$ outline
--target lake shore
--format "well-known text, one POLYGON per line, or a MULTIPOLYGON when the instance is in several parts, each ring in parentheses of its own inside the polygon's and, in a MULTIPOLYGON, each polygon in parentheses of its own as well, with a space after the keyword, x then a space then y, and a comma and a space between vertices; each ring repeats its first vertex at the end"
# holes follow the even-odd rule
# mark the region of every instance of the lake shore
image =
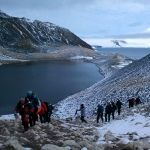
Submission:
POLYGON ((100 74, 103 74, 105 78, 108 75, 119 69, 117 67, 113 67, 111 66, 116 66, 123 62, 124 64, 128 64, 134 60, 130 59, 129 58, 119 54, 105 55, 100 53, 100 52, 93 50, 77 46, 62 46, 60 47, 56 47, 53 51, 49 51, 46 53, 28 53, 26 54, 22 53, 18 53, 2 49, 0 49, 0 55, 4 55, 10 58, 8 59, 0 59, 0 63, 1 65, 3 64, 22 63, 34 62, 43 61, 77 61, 82 60, 86 62, 94 63, 99 69, 100 74))

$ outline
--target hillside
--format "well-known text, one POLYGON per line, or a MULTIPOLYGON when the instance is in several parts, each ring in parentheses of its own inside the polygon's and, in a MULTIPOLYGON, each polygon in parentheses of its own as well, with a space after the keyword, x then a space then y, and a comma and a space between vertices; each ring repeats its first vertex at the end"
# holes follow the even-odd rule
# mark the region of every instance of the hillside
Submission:
POLYGON ((109 101, 120 99, 123 103, 126 103, 129 98, 135 97, 139 96, 142 100, 143 101, 149 101, 150 97, 149 93, 150 87, 150 54, 145 57, 137 61, 135 61, 122 69, 117 71, 111 76, 109 76, 103 80, 97 83, 91 87, 74 95, 67 98, 63 100, 57 104, 57 108, 55 113, 58 117, 62 118, 73 117, 76 110, 81 105, 79 104, 84 103, 87 109, 86 111, 87 115, 87 116, 91 116, 94 113, 98 103, 100 103, 104 104, 109 101))
POLYGON ((63 45, 74 46, 78 46, 86 48, 92 49, 91 46, 86 43, 73 33, 67 29, 65 28, 60 27, 52 23, 47 22, 43 22, 36 20, 32 22, 29 19, 23 18, 12 17, 0 11, 0 47, 6 48, 12 51, 21 52, 21 53, 36 52, 42 52, 53 51, 54 47, 59 47, 63 45))

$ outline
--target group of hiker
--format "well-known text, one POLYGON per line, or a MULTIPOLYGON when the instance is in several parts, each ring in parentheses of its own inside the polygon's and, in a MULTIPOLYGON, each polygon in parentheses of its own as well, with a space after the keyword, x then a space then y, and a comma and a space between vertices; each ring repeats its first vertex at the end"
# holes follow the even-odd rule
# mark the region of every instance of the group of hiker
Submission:
MULTIPOLYGON (((113 102, 108 102, 105 107, 105 117, 104 115, 105 119, 105 122, 109 122, 110 120, 111 115, 113 120, 115 119, 115 113, 117 110, 118 114, 119 115, 120 115, 122 106, 122 102, 119 100, 118 99, 116 103, 112 101, 113 102)), ((97 107, 97 123, 99 123, 99 119, 101 118, 102 123, 104 121, 103 117, 104 113, 104 107, 103 106, 99 104, 97 107)))
MULTIPOLYGON (((45 101, 41 101, 32 91, 28 91, 26 97, 20 99, 15 108, 15 112, 20 114, 22 122, 23 127, 24 125, 24 129, 26 132, 29 128, 30 127, 34 126, 38 120, 38 118, 40 119, 41 123, 45 123, 48 122, 48 124, 51 120, 51 117, 54 106, 45 101)), ((98 104, 96 113, 97 115, 96 120, 98 124, 100 119, 101 119, 102 123, 104 122, 104 118, 105 118, 105 122, 110 122, 110 118, 115 119, 115 112, 117 112, 119 116, 120 115, 122 106, 124 104, 119 100, 117 100, 116 103, 112 101, 113 102, 110 102, 106 103, 105 108, 102 104, 98 104)), ((80 118, 82 122, 87 123, 86 119, 84 118, 86 117, 85 108, 84 104, 81 104, 79 109, 77 109, 75 115, 76 115, 79 110, 80 112, 80 118)), ((139 97, 135 98, 132 98, 128 100, 129 108, 139 104, 141 103, 141 101, 139 97)))
POLYGON ((135 105, 141 104, 142 103, 139 97, 135 98, 132 98, 128 100, 129 106, 129 108, 134 106, 135 105))
POLYGON ((41 101, 32 91, 28 91, 26 96, 25 98, 21 98, 17 104, 15 108, 15 112, 20 114, 22 122, 23 127, 24 125, 24 129, 26 132, 29 128, 29 126, 31 127, 35 125, 36 121, 38 121, 38 116, 42 124, 43 123, 48 122, 48 124, 51 120, 51 117, 54 106, 45 101, 41 101))
MULTIPOLYGON (((109 102, 104 106, 106 107, 102 106, 104 105, 98 104, 96 113, 97 117, 96 119, 97 123, 99 123, 99 119, 101 119, 102 123, 104 122, 104 118, 105 118, 105 122, 110 122, 111 115, 113 120, 115 119, 115 114, 116 110, 119 116, 120 115, 123 103, 119 100, 118 99, 116 103, 112 101, 113 102, 109 102)), ((80 117, 81 121, 87 123, 87 121, 85 119, 86 115, 85 117, 85 108, 84 104, 81 104, 80 107, 80 109, 77 109, 75 115, 76 115, 79 110, 81 113, 80 117)), ((142 103, 139 97, 135 98, 132 98, 128 100, 128 104, 129 108, 142 103)))

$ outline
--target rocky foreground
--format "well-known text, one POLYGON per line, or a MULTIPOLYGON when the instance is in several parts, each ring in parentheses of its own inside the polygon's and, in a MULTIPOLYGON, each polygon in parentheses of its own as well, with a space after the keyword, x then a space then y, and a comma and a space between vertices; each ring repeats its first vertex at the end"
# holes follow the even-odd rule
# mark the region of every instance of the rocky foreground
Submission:
POLYGON ((36 150, 41 150, 39 149, 46 150, 68 150, 72 149, 77 150, 87 147, 90 149, 94 149, 95 146, 96 148, 96 142, 98 138, 96 131, 97 130, 92 127, 85 127, 81 125, 74 125, 68 124, 62 121, 52 119, 52 123, 48 124, 42 124, 38 122, 35 126, 31 128, 26 132, 24 134, 21 124, 20 120, 2 121, 0 121, 0 128, 3 130, 0 130, 0 149, 8 150, 12 148, 13 149, 20 150, 26 148, 30 148, 36 150))
POLYGON ((0 120, 0 149, 3 150, 150 150, 150 109, 149 104, 145 104, 131 109, 124 109, 122 115, 113 120, 109 123, 104 123, 96 124, 95 117, 91 118, 87 118, 89 124, 81 124, 81 123, 78 117, 74 118, 69 118, 65 120, 58 120, 53 118, 51 123, 42 124, 38 122, 34 127, 30 128, 27 132, 23 132, 23 128, 19 119, 17 120, 0 120))

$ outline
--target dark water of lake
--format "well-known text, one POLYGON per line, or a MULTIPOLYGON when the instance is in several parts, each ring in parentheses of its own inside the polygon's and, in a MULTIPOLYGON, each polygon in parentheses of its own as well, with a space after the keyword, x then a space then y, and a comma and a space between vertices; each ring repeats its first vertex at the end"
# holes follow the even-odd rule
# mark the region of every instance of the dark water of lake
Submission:
POLYGON ((98 69, 94 64, 82 62, 56 62, 52 61, 50 62, 31 63, 23 64, 18 64, 6 65, 0 66, 0 114, 5 114, 12 113, 14 107, 16 103, 19 99, 20 97, 25 96, 27 91, 31 90, 33 91, 43 100, 49 101, 50 103, 54 104, 59 101, 66 97, 82 90, 90 86, 99 80, 101 80, 104 76, 100 75, 98 69))
POLYGON ((98 48, 97 50, 103 53, 108 54, 113 53, 117 53, 122 54, 129 57, 133 59, 139 59, 149 54, 150 54, 150 48, 98 48))

